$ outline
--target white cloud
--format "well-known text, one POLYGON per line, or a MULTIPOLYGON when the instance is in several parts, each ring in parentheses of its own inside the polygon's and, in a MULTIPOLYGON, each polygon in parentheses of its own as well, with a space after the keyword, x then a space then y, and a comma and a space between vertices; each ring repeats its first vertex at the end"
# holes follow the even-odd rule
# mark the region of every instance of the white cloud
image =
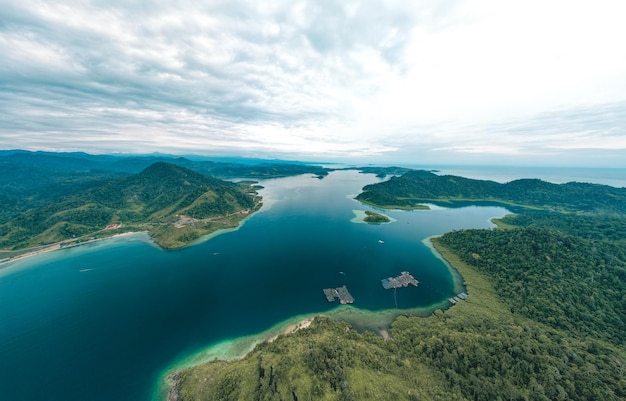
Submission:
POLYGON ((182 152, 257 152, 279 156, 354 157, 408 160, 431 157, 434 161, 456 160, 458 155, 529 157, 566 157, 578 150, 624 150, 624 115, 626 111, 626 53, 619 50, 626 28, 621 19, 626 8, 620 1, 436 1, 423 4, 412 1, 278 1, 138 2, 3 0, 4 23, 0 26, 0 53, 5 56, 0 71, 0 147, 57 148, 61 150, 111 151, 125 149, 182 152), (579 110, 587 119, 576 118, 579 110))

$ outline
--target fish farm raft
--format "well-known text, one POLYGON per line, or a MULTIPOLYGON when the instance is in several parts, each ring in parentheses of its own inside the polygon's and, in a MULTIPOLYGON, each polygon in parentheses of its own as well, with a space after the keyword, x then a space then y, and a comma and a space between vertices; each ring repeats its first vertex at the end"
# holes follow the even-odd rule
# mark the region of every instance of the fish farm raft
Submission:
POLYGON ((382 282, 382 286, 386 289, 394 289, 402 287, 406 287, 411 284, 417 287, 420 282, 414 278, 408 271, 402 271, 400 276, 386 278, 381 280, 382 282))
POLYGON ((354 298, 352 296, 348 291, 346 285, 336 288, 332 288, 322 289, 329 303, 330 302, 334 302, 337 297, 341 304, 350 304, 354 302, 354 298))

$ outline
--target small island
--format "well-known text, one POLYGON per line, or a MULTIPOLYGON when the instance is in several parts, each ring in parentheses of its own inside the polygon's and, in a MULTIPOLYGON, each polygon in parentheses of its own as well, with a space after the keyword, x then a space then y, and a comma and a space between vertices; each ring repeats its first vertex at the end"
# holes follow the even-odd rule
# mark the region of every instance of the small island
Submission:
POLYGON ((391 221, 391 220, 388 216, 378 213, 371 211, 365 211, 366 216, 363 220, 367 223, 374 224, 387 223, 391 221))
POLYGON ((396 221, 396 219, 383 214, 371 211, 359 210, 353 210, 354 216, 351 220, 351 222, 361 224, 384 224, 391 223, 396 221))

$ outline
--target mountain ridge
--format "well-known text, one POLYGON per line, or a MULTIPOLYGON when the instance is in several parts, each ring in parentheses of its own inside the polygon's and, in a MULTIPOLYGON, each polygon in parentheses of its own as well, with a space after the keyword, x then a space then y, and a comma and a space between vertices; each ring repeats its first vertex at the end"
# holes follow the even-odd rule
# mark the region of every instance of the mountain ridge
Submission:
POLYGON ((155 241, 164 248, 176 248, 184 245, 204 234, 224 226, 229 227, 246 215, 260 206, 256 192, 248 186, 225 181, 210 177, 180 166, 164 162, 156 162, 135 175, 107 180, 93 187, 64 197, 45 206, 29 210, 0 225, 0 248, 18 249, 91 236, 106 235, 124 230, 129 231, 148 231, 155 241), (122 225, 112 230, 105 228, 112 224, 122 225), (188 216, 187 220, 181 221, 181 216, 188 216))

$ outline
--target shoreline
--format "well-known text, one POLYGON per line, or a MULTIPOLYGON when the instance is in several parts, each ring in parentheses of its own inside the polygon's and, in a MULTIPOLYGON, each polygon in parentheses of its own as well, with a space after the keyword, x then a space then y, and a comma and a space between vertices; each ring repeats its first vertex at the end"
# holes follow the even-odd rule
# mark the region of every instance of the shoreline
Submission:
MULTIPOLYGON (((160 246, 150 235, 146 229, 141 231, 129 231, 91 239, 76 243, 70 244, 63 246, 67 241, 62 241, 52 244, 40 246, 35 250, 26 252, 15 256, 0 260, 0 270, 6 268, 8 264, 55 251, 72 248, 101 241, 130 236, 141 235, 148 235, 150 243, 158 247, 163 250, 170 250, 160 246)), ((236 227, 223 228, 215 230, 198 238, 182 247, 181 249, 203 243, 217 236, 239 230, 247 220, 263 209, 264 204, 262 202, 259 207, 254 210, 245 217, 239 221, 236 227)), ((14 252, 20 252, 18 250, 14 252)))
POLYGON ((61 246, 65 241, 58 242, 53 244, 41 246, 39 249, 31 251, 12 257, 10 257, 6 260, 0 261, 0 270, 6 268, 7 265, 13 262, 20 261, 36 256, 46 254, 55 251, 77 247, 84 245, 91 244, 96 242, 118 238, 143 234, 147 234, 147 231, 129 231, 127 232, 114 234, 109 236, 86 240, 78 243, 61 246))
POLYGON ((455 293, 466 292, 469 294, 465 277, 460 272, 457 265, 453 265, 446 257, 440 248, 437 247, 437 239, 441 237, 441 235, 434 235, 426 238, 422 241, 433 253, 436 257, 442 261, 447 267, 451 274, 453 279, 453 287, 455 293))
POLYGON ((226 361, 233 361, 245 358, 259 344, 265 342, 272 342, 282 335, 288 335, 307 328, 311 325, 316 316, 328 316, 323 313, 317 313, 313 314, 300 315, 279 323, 263 332, 246 336, 229 339, 213 344, 199 351, 186 356, 174 362, 163 370, 152 397, 152 401, 176 400, 171 396, 176 384, 176 376, 180 371, 204 364, 219 360, 226 361))
POLYGON ((307 318, 295 324, 290 325, 285 328, 281 333, 270 338, 265 341, 271 342, 275 341, 280 335, 288 335, 307 328, 311 325, 315 317, 310 317, 312 318, 307 318))
MULTIPOLYGON (((350 305, 342 305, 328 312, 301 315, 282 322, 263 332, 247 336, 232 339, 213 344, 196 353, 175 362, 163 371, 151 401, 174 401, 178 400, 175 388, 177 381, 177 376, 180 371, 219 360, 224 361, 232 361, 245 358, 259 344, 265 342, 272 342, 282 335, 289 335, 298 331, 308 328, 317 316, 325 316, 335 320, 344 321, 358 331, 371 330, 387 340, 391 340, 388 330, 393 322, 400 316, 413 316, 423 318, 431 316, 438 310, 449 310, 452 306, 446 298, 436 303, 423 307, 404 309, 400 310, 392 309, 377 311, 362 310, 350 305)), ((433 240, 441 235, 435 235, 422 240, 426 245, 448 268, 452 275, 454 290, 462 289, 467 291, 465 279, 456 268, 437 247, 433 240)))
MULTIPOLYGON (((178 400, 175 388, 177 384, 177 378, 181 371, 203 364, 219 360, 224 361, 232 361, 244 358, 260 343, 274 341, 281 335, 288 335, 309 326, 316 316, 326 316, 334 320, 339 320, 348 324, 358 331, 370 330, 387 340, 392 340, 388 330, 394 321, 401 316, 410 316, 426 318, 433 315, 438 311, 458 313, 466 302, 453 309, 448 299, 443 299, 438 302, 422 307, 399 310, 391 309, 380 311, 362 310, 350 305, 342 305, 328 312, 316 313, 305 316, 299 316, 282 322, 263 332, 252 335, 231 339, 210 345, 200 351, 174 362, 164 370, 153 394, 153 401, 174 401, 178 400)), ((472 293, 472 298, 480 298, 479 292, 486 289, 481 285, 468 285, 468 281, 473 281, 475 274, 456 263, 462 263, 447 251, 437 240, 442 234, 425 237, 422 242, 448 269, 452 277, 453 289, 455 293, 465 292, 472 293), (470 277, 462 275, 467 273, 470 277), (479 291, 475 295, 474 290, 479 291)))
POLYGON ((234 227, 222 228, 215 230, 207 234, 203 235, 196 239, 190 242, 186 245, 182 247, 176 249, 181 249, 197 245, 205 242, 211 239, 220 235, 238 231, 245 223, 248 220, 259 212, 264 209, 265 205, 262 201, 259 207, 254 209, 247 216, 242 219, 238 221, 237 226, 234 227))

